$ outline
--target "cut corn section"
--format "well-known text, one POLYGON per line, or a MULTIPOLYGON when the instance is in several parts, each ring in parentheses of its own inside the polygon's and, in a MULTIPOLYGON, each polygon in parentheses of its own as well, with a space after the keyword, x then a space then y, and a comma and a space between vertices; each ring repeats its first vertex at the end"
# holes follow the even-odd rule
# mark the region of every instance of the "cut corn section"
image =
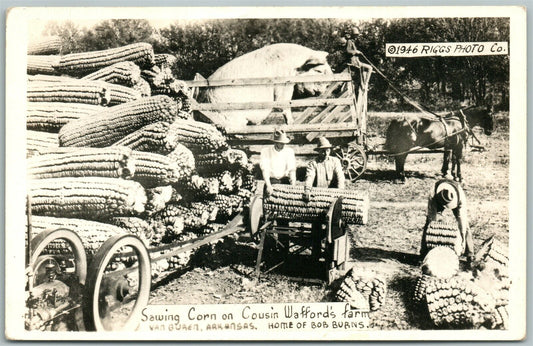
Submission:
POLYGON ((451 248, 459 257, 462 253, 462 239, 460 231, 456 222, 442 222, 432 221, 428 226, 426 233, 426 244, 428 251, 438 246, 443 246, 451 248))

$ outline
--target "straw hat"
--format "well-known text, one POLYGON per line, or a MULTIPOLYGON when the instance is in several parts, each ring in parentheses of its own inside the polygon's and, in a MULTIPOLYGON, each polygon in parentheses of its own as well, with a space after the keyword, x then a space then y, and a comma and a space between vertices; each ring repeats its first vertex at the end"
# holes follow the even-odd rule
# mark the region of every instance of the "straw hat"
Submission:
POLYGON ((436 184, 438 184, 435 191, 435 197, 436 201, 444 207, 451 209, 457 208, 459 200, 458 192, 455 186, 450 183, 445 181, 440 182, 436 184))
POLYGON ((318 140, 318 145, 315 149, 315 151, 320 151, 318 150, 332 148, 332 146, 330 142, 324 137, 320 137, 318 140))
POLYGON ((290 140, 287 136, 284 130, 275 130, 274 133, 273 137, 272 142, 277 143, 281 143, 286 144, 290 142, 290 140))

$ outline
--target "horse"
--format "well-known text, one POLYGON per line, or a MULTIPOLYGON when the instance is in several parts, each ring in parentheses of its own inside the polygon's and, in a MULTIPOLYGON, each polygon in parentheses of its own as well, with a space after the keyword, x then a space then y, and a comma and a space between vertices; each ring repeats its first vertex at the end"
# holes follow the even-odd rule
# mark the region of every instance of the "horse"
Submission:
POLYGON ((478 126, 482 127, 486 135, 490 136, 493 131, 493 106, 473 106, 449 113, 441 117, 435 117, 435 119, 416 117, 397 119, 392 120, 386 132, 385 149, 394 156, 397 176, 404 183, 405 177, 404 167, 407 155, 416 147, 423 147, 431 149, 444 148, 444 156, 441 172, 443 176, 449 176, 449 169, 450 155, 452 159, 452 169, 451 173, 455 181, 462 182, 461 163, 464 147, 473 127, 478 126))

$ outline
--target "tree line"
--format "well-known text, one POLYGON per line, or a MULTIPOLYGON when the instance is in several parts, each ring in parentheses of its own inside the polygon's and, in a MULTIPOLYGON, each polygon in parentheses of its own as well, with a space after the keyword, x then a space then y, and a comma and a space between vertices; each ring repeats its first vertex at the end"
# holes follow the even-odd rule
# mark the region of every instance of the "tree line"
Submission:
MULTIPOLYGON (((310 48, 329 52, 328 60, 334 71, 339 72, 346 68, 347 59, 341 37, 346 32, 350 32, 355 25, 352 21, 336 19, 223 19, 188 22, 176 22, 167 27, 155 29, 148 20, 128 19, 105 20, 87 29, 72 22, 53 22, 46 25, 45 34, 59 35, 63 40, 63 54, 117 47, 136 42, 148 42, 152 44, 156 53, 171 53, 178 59, 173 71, 179 79, 192 80, 197 72, 206 78, 220 66, 241 55, 269 44, 285 42, 300 44, 310 48)), ((408 18, 403 19, 377 19, 356 23, 360 33, 356 41, 357 48, 389 79, 391 83, 410 97, 433 111, 442 111, 456 108, 468 103, 490 102, 503 111, 509 109, 509 55, 481 56, 402 58, 385 57, 385 43, 509 41, 509 18, 408 18)), ((375 73, 370 80, 368 101, 370 111, 409 111, 413 108, 392 90, 387 81, 375 73)))

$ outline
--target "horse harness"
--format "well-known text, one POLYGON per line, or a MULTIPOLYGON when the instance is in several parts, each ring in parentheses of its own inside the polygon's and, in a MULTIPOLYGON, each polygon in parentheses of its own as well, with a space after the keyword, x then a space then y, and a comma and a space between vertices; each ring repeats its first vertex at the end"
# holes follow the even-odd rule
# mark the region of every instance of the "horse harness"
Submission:
MULTIPOLYGON (((457 116, 461 124, 462 128, 462 129, 454 133, 450 134, 449 130, 448 125, 445 120, 447 118, 444 116, 439 116, 438 118, 439 122, 443 125, 445 133, 444 142, 445 147, 448 143, 448 141, 451 136, 460 134, 462 132, 466 132, 468 136, 464 136, 463 140, 466 145, 466 143, 469 135, 473 134, 473 133, 469 125, 465 115, 462 109, 459 110, 460 115, 457 116)), ((452 117, 448 117, 452 119, 454 118, 452 117)))

